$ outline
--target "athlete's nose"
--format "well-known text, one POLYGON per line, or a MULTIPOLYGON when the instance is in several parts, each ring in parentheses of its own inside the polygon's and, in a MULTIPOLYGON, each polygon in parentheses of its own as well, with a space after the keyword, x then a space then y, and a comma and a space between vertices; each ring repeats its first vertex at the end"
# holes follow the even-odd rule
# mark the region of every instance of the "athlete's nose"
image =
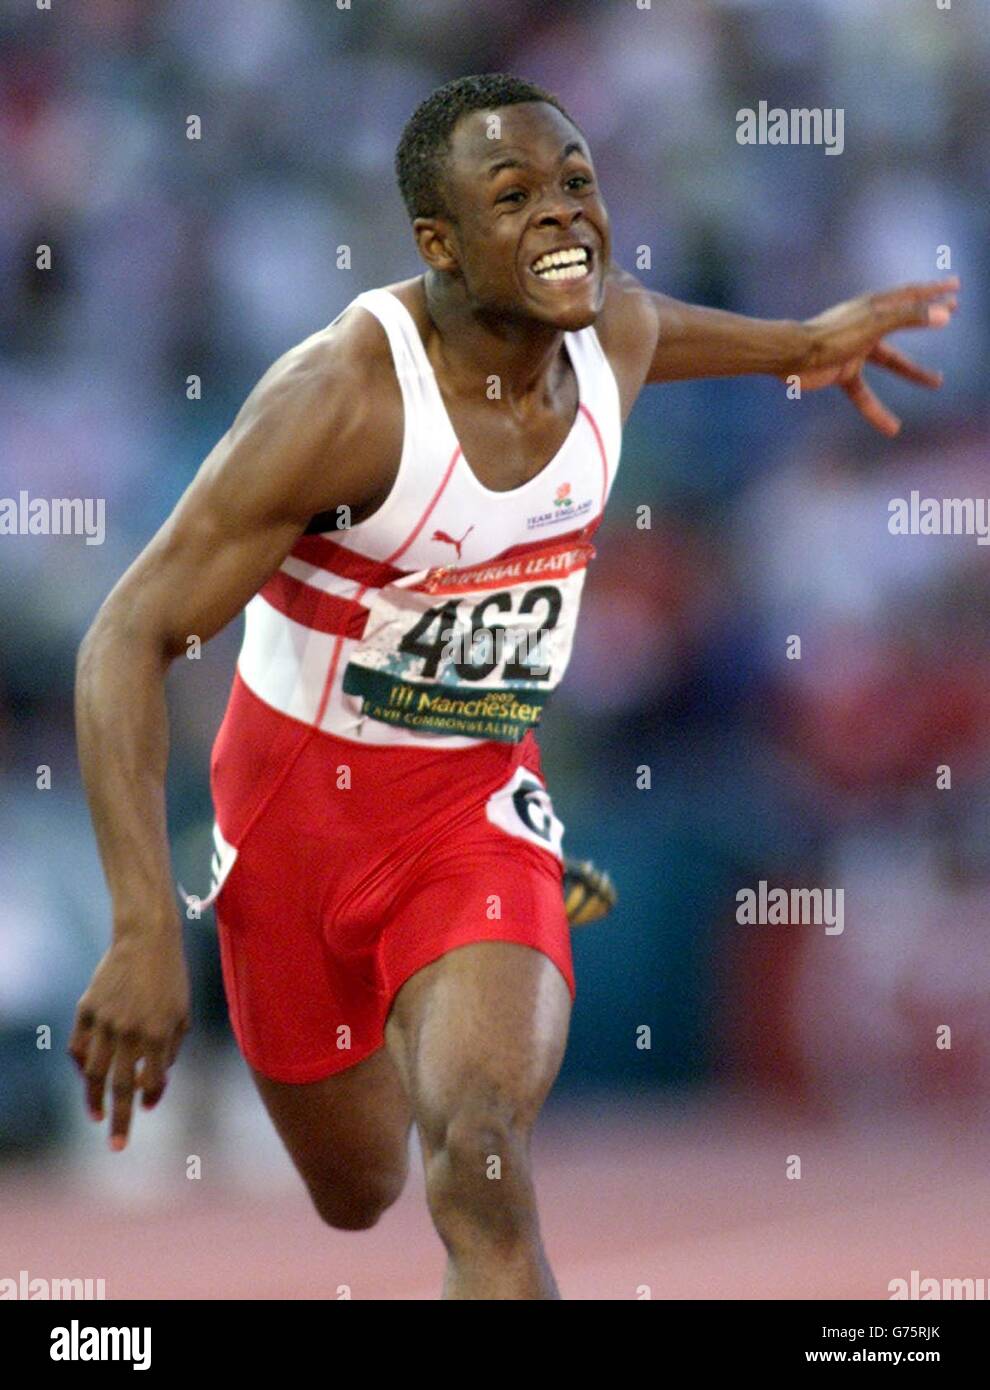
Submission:
POLYGON ((567 229, 583 219, 584 213, 581 207, 571 206, 565 196, 560 196, 549 202, 545 209, 539 213, 536 220, 538 226, 557 226, 567 229))

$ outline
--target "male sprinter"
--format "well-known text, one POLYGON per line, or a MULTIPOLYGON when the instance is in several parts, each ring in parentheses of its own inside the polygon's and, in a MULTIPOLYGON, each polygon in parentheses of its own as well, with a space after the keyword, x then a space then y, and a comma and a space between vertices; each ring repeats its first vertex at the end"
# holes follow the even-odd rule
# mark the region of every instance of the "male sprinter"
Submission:
POLYGON ((679 303, 647 290, 611 262, 608 220, 585 139, 555 98, 521 80, 492 74, 449 82, 417 108, 397 147, 398 178, 426 273, 361 295, 333 323, 291 350, 265 374, 162 528, 105 600, 79 651, 77 713, 81 765, 113 904, 113 940, 80 1004, 69 1051, 84 1074, 90 1113, 101 1120, 107 1077, 112 1081, 111 1147, 124 1148, 136 1092, 155 1105, 188 1024, 188 988, 168 850, 163 788, 168 742, 163 676, 192 633, 206 641, 247 605, 243 647, 210 767, 216 813, 214 898, 232 1027, 268 1110, 324 1221, 344 1230, 370 1227, 404 1186, 410 1123, 420 1132, 430 1213, 447 1251, 446 1298, 549 1299, 559 1295, 541 1243, 529 1165, 529 1134, 562 1060, 574 987, 561 883, 561 829, 544 786, 533 728, 568 659, 585 569, 618 463, 621 427, 643 383, 744 373, 799 374, 805 389, 839 384, 872 425, 892 436, 899 425, 862 379, 868 361, 929 387, 940 380, 881 341, 893 329, 945 325, 954 306, 954 279, 856 298, 806 322, 761 321, 679 303))

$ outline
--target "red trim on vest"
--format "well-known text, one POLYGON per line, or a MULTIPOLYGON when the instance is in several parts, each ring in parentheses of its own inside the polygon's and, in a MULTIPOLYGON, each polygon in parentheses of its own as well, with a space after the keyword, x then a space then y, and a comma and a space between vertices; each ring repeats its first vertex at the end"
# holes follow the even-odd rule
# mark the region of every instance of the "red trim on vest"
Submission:
POLYGON ((584 403, 580 401, 579 409, 587 418, 593 431, 599 451, 603 472, 602 492, 600 513, 604 512, 607 497, 608 477, 608 471, 607 456, 600 430, 594 416, 590 410, 584 403))
POLYGON ((362 634, 368 617, 368 609, 358 602, 325 593, 281 571, 277 571, 259 591, 261 597, 284 616, 309 628, 334 636, 359 638, 362 634))
POLYGON ((328 536, 320 535, 302 536, 296 543, 291 552, 292 557, 323 570, 354 581, 366 587, 383 587, 411 572, 397 568, 386 561, 377 561, 348 548, 328 536))

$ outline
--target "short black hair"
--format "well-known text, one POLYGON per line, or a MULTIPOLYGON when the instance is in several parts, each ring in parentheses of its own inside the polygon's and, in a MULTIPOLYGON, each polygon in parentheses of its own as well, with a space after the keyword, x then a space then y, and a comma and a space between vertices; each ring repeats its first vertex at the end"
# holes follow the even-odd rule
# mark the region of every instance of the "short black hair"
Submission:
POLYGON ((449 150, 450 136, 460 117, 471 112, 530 102, 545 102, 575 123, 556 97, 533 83, 500 72, 458 77, 436 89, 416 109, 403 130, 396 152, 395 165, 400 191, 411 218, 450 215, 443 193, 443 164, 449 150))

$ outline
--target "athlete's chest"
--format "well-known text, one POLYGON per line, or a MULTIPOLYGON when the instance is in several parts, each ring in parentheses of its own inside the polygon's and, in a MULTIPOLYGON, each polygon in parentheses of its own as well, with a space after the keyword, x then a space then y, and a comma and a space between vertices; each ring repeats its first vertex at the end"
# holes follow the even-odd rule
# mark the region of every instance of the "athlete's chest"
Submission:
POLYGON ((530 482, 556 457, 573 430, 579 405, 579 391, 576 377, 569 365, 562 373, 552 397, 537 409, 519 414, 503 399, 500 380, 495 374, 488 379, 483 398, 473 399, 452 396, 438 383, 447 418, 460 445, 465 460, 481 484, 494 493, 509 492, 530 482))
POLYGON ((478 564, 516 548, 555 543, 559 538, 590 525, 604 508, 609 478, 605 459, 597 444, 593 424, 581 408, 550 459, 543 458, 538 472, 511 489, 493 490, 485 484, 473 459, 469 463, 464 440, 457 439, 448 467, 447 485, 438 490, 422 526, 403 556, 403 567, 478 564))
MULTIPOLYGON (((595 525, 604 508, 618 462, 622 437, 616 384, 593 331, 567 335, 553 385, 537 409, 520 412, 500 397, 499 376, 490 376, 485 400, 450 390, 427 359, 421 339, 410 322, 404 337, 393 342, 403 405, 402 455, 390 491, 373 512, 336 537, 339 545, 407 573, 440 566, 476 565, 519 549, 552 546, 595 525)), ((398 301, 376 304, 395 319, 398 301)))

